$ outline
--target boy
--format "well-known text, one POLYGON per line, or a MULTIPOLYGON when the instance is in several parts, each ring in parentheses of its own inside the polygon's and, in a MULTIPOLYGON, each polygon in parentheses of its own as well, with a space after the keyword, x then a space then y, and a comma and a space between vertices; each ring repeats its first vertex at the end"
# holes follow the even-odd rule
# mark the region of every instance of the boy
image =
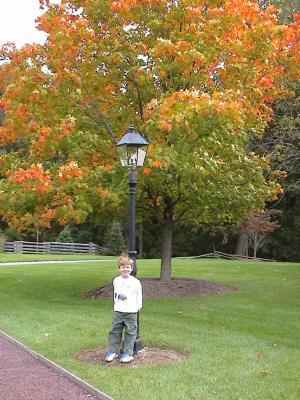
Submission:
POLYGON ((114 306, 114 311, 111 329, 108 336, 108 340, 109 350, 105 358, 108 363, 118 357, 118 352, 121 346, 123 329, 125 330, 124 335, 123 352, 119 360, 123 363, 127 363, 133 360, 133 352, 134 344, 137 332, 137 313, 142 307, 142 287, 140 281, 131 275, 133 264, 133 260, 130 259, 127 254, 122 254, 119 259, 118 264, 120 275, 113 280, 114 306))

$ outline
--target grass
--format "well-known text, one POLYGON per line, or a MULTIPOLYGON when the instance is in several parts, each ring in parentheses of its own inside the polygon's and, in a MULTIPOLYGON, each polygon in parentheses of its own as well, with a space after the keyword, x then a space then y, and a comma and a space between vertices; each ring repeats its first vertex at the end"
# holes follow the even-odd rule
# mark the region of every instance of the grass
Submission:
POLYGON ((37 254, 31 253, 33 254, 9 253, 0 253, 0 263, 6 262, 35 261, 43 261, 48 260, 52 261, 61 260, 74 260, 101 259, 116 259, 116 257, 89 254, 50 254, 52 255, 46 254, 37 254))
MULTIPOLYGON (((220 260, 181 260, 173 260, 174 276, 190 277, 228 284, 237 288, 236 292, 204 297, 194 297, 146 300, 141 315, 141 335, 145 345, 167 346, 190 353, 188 359, 184 362, 158 366, 135 368, 112 368, 82 363, 74 358, 74 352, 105 345, 111 322, 111 299, 94 300, 81 297, 82 292, 110 282, 115 273, 115 266, 112 262, 77 264, 61 264, 0 267, 1 329, 71 371, 117 400, 139 399, 144 400, 257 400, 299 400, 300 394, 298 383, 300 365, 299 288, 300 264, 284 263, 270 263, 220 260)), ((139 277, 155 277, 159 275, 159 260, 145 260, 138 262, 139 277)))

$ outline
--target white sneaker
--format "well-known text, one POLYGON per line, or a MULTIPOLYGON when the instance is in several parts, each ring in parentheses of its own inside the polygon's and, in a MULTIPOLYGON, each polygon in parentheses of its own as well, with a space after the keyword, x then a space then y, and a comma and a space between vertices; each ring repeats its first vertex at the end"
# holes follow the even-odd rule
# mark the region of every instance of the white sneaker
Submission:
POLYGON ((118 358, 118 354, 117 353, 109 352, 108 352, 105 357, 105 361, 110 362, 117 358, 118 358))
POLYGON ((134 360, 134 357, 128 353, 123 353, 123 355, 121 357, 119 361, 123 363, 128 363, 133 360, 134 360))

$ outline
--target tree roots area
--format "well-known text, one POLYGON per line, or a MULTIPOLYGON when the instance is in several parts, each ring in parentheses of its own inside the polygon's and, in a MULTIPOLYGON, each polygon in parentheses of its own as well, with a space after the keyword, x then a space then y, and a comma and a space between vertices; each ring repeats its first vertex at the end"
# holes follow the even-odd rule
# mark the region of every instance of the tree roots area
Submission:
POLYGON ((111 362, 106 362, 104 359, 107 349, 106 347, 101 347, 93 349, 90 349, 75 353, 75 358, 79 359, 80 361, 90 363, 97 364, 106 365, 110 367, 135 367, 156 365, 182 361, 187 358, 187 354, 182 352, 167 348, 151 347, 143 347, 143 350, 136 354, 134 354, 134 360, 128 363, 124 364, 117 359, 111 362))
MULTIPOLYGON (((163 282, 158 279, 152 278, 144 278, 140 279, 143 289, 143 298, 162 298, 175 297, 198 296, 208 295, 229 292, 236 290, 234 288, 222 284, 214 283, 202 280, 179 278, 174 278, 167 282, 163 282)), ((112 284, 110 284, 84 293, 84 295, 88 297, 99 298, 108 297, 112 298, 113 289, 112 284)))
MULTIPOLYGON (((158 279, 152 278, 142 278, 141 281, 143 288, 143 298, 165 298, 174 297, 197 296, 203 296, 236 291, 235 288, 226 285, 199 280, 180 278, 175 278, 168 282, 163 282, 158 279)), ((106 365, 110 367, 136 367, 148 365, 155 365, 181 361, 187 358, 187 354, 170 348, 150 347, 144 347, 143 351, 136 354, 133 361, 128 364, 122 364, 117 360, 107 363, 104 359, 107 347, 100 347, 100 348, 84 350, 75 354, 75 357, 83 362, 106 365)), ((112 293, 113 289, 111 284, 83 293, 86 297, 99 298, 112 297, 112 293)))

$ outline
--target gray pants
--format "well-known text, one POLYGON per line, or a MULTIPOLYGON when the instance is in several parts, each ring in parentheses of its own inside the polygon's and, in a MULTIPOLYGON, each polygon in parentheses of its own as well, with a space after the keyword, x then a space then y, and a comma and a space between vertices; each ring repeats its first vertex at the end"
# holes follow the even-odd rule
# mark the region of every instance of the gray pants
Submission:
POLYGON ((137 313, 125 313, 114 311, 112 323, 112 328, 109 333, 108 336, 109 351, 114 353, 118 353, 122 342, 122 335, 123 329, 125 330, 124 334, 123 351, 125 353, 133 354, 134 344, 136 338, 137 332, 137 313))

